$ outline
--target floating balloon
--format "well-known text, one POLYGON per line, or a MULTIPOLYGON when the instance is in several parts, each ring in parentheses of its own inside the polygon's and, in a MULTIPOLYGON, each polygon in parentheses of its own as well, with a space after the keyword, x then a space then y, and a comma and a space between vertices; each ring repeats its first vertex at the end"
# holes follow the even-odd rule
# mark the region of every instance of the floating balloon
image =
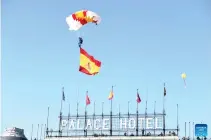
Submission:
POLYGON ((186 87, 186 77, 187 77, 186 73, 182 73, 181 76, 184 81, 185 89, 186 87))

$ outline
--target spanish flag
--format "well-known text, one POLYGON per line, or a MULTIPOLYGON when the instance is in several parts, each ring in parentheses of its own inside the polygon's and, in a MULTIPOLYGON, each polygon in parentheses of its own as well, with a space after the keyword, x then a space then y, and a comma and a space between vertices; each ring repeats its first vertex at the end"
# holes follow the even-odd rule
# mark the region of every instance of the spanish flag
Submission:
POLYGON ((112 100, 114 95, 112 91, 111 91, 108 97, 109 100, 112 100))
POLYGON ((88 75, 97 75, 95 74, 99 73, 101 65, 101 62, 98 60, 97 60, 92 56, 88 54, 85 50, 80 47, 80 64, 79 71, 88 75))

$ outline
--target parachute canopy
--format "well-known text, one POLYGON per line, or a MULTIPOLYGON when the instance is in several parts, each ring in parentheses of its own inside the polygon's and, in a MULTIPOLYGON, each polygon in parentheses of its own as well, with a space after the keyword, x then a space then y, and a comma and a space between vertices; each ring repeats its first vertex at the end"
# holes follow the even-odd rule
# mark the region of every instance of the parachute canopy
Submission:
POLYGON ((77 31, 78 30, 84 25, 88 23, 95 23, 97 26, 101 21, 101 17, 95 13, 91 11, 85 10, 80 10, 82 11, 78 11, 67 17, 66 16, 66 21, 69 27, 69 30, 73 30, 77 31))

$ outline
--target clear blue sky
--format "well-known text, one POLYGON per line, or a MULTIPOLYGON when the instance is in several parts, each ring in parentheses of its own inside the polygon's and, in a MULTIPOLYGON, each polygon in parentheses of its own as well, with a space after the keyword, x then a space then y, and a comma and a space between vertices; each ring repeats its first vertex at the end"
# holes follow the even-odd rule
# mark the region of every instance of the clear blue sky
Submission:
MULTIPOLYGON (((121 104, 121 110, 127 111, 127 100, 131 101, 130 107, 131 112, 135 112, 136 106, 136 89, 139 88, 140 94, 142 101, 140 105, 140 112, 144 113, 145 104, 148 88, 148 112, 153 112, 154 101, 157 101, 157 111, 162 112, 163 83, 166 82, 167 95, 166 100, 167 124, 168 128, 176 127, 176 104, 179 103, 179 122, 181 130, 180 134, 184 136, 184 122, 207 123, 209 128, 209 133, 211 133, 210 105, 211 89, 210 85, 211 81, 211 7, 211 2, 208 0, 185 0, 170 1, 166 0, 152 1, 147 0, 143 1, 138 0, 130 1, 109 0, 103 1, 86 0, 80 1, 63 0, 59 1, 45 0, 36 0, 32 1, 26 0, 2 0, 2 105, 2 129, 8 127, 14 126, 24 128, 27 137, 30 138, 31 128, 32 124, 36 125, 35 130, 38 124, 45 124, 47 115, 47 107, 50 106, 50 111, 49 126, 54 129, 58 128, 61 93, 62 85, 65 89, 66 101, 64 104, 64 114, 68 114, 68 105, 70 102, 71 108, 71 113, 76 115, 76 110, 77 90, 79 89, 80 112, 84 114, 85 96, 86 90, 89 90, 89 95, 92 103, 96 100, 96 111, 101 114, 101 102, 105 101, 105 106, 109 106, 108 95, 112 84, 116 85, 114 92, 113 111, 118 111, 118 105, 121 104), (84 48, 98 59, 102 61, 102 67, 100 73, 96 76, 92 77, 78 72, 79 62, 79 54, 77 34, 68 30, 65 18, 72 13, 82 9, 86 9, 91 10, 99 14, 102 18, 102 22, 98 27, 90 24, 81 29, 84 39, 84 48), (185 90, 183 81, 179 75, 183 72, 187 73, 187 87, 185 90)), ((93 113, 93 103, 88 108, 89 113, 93 113)), ((106 107, 105 112, 109 113, 109 107, 106 107)))

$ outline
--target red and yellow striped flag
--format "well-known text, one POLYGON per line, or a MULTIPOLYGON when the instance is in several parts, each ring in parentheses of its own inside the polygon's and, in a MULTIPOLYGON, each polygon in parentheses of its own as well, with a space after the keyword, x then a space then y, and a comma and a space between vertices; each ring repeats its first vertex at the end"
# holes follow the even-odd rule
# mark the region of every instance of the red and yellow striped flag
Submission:
POLYGON ((90 104, 91 103, 89 97, 87 93, 86 98, 86 106, 90 104))
POLYGON ((112 100, 114 95, 112 91, 111 91, 108 97, 109 100, 112 100))
POLYGON ((95 75, 99 73, 101 65, 101 62, 98 60, 97 60, 92 56, 87 53, 84 49, 80 48, 80 64, 79 71, 88 75, 95 75))

